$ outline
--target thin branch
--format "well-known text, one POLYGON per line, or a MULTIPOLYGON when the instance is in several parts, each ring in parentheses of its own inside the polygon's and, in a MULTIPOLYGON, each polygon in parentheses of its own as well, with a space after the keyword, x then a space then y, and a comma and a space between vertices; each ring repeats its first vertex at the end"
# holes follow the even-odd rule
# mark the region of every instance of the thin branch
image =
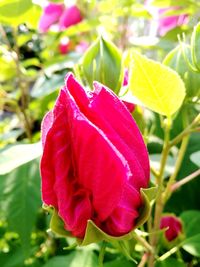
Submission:
POLYGON ((171 192, 174 192, 175 191, 182 186, 187 183, 198 177, 200 174, 200 169, 198 170, 184 178, 179 181, 175 183, 171 186, 171 192))
POLYGON ((148 259, 148 255, 146 252, 142 257, 140 263, 139 262, 138 267, 144 267, 148 259))

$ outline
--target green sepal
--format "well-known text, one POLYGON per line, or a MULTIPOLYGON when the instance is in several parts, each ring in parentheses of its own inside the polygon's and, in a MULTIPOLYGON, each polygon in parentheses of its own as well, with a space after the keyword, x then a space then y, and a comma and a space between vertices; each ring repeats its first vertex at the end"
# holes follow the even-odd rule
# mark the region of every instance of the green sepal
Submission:
POLYGON ((55 233, 60 236, 67 237, 73 237, 71 233, 72 232, 66 231, 64 227, 64 223, 60 216, 59 216, 57 211, 54 207, 53 210, 53 211, 50 223, 50 227, 51 231, 55 233))
POLYGON ((127 234, 117 237, 109 235, 100 229, 93 221, 89 220, 88 221, 85 235, 83 240, 79 239, 77 239, 78 244, 82 246, 88 245, 88 244, 96 242, 105 241, 112 242, 129 240, 133 238, 133 233, 135 229, 136 228, 140 226, 146 222, 150 214, 150 201, 154 199, 156 195, 157 190, 156 186, 151 188, 145 189, 141 189, 141 193, 143 200, 144 203, 142 208, 140 211, 140 215, 133 230, 127 234))
MULTIPOLYGON (((143 200, 143 206, 140 211, 140 215, 133 230, 127 234, 118 237, 112 236, 106 233, 99 228, 92 220, 88 220, 85 234, 84 239, 81 239, 77 238, 77 244, 80 246, 85 246, 94 243, 102 241, 107 241, 113 243, 115 243, 119 241, 124 241, 129 240, 133 238, 133 233, 136 228, 140 226, 146 222, 150 214, 150 202, 154 199, 156 195, 157 190, 156 186, 151 188, 145 189, 141 189, 141 193, 143 200)), ((55 233, 61 236, 69 237, 73 237, 71 233, 68 231, 64 229, 64 223, 63 221, 58 214, 57 210, 53 208, 53 212, 52 217, 50 223, 50 229, 55 233)))

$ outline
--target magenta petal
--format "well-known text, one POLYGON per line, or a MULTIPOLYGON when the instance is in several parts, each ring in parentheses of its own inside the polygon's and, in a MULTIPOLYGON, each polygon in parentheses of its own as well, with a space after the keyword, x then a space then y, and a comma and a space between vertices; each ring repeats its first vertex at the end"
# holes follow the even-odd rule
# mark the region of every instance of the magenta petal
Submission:
POLYGON ((76 171, 76 175, 80 184, 92 192, 92 195, 94 210, 98 215, 99 219, 103 220, 107 218, 121 198, 123 187, 129 173, 129 168, 125 159, 106 137, 102 131, 98 128, 81 113, 74 100, 71 96, 66 87, 66 92, 68 107, 68 121, 73 135, 71 139, 72 143, 72 151, 75 164, 74 168, 76 171))
POLYGON ((137 191, 131 186, 127 184, 124 188, 123 194, 121 200, 107 220, 104 223, 106 232, 114 236, 119 236, 127 233, 131 231, 133 228, 135 224, 135 220, 138 218, 139 214, 139 209, 141 205, 141 197, 139 192, 137 191))
POLYGON ((121 101, 110 90, 98 83, 94 83, 95 89, 93 93, 87 93, 74 78, 73 75, 68 75, 66 79, 66 86, 74 98, 82 112, 87 118, 103 131, 106 136, 117 149, 126 159, 132 173, 132 178, 130 178, 132 185, 139 189, 142 187, 147 187, 149 179, 149 162, 147 150, 139 130, 130 113, 121 101))
POLYGON ((122 101, 129 111, 131 114, 135 109, 135 104, 133 103, 122 100, 122 101))
POLYGON ((41 135, 42 145, 44 146, 46 139, 46 135, 47 137, 48 132, 50 129, 53 123, 53 112, 51 111, 49 111, 45 116, 43 119, 42 123, 41 124, 41 131, 42 137, 41 135))

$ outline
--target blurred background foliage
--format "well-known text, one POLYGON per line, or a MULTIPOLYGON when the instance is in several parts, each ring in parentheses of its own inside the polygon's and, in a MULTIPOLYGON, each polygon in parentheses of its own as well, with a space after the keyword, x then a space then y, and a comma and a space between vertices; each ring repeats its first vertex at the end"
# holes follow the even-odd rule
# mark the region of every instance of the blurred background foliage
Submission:
MULTIPOLYGON (((200 2, 195 0, 154 0, 150 3, 138 0, 78 0, 72 3, 80 10, 81 20, 63 29, 59 29, 56 21, 45 30, 38 26, 44 13, 45 2, 26 0, 0 0, 0 137, 0 266, 5 267, 18 267, 27 266, 34 267, 75 266, 92 267, 97 266, 97 253, 99 249, 99 245, 91 245, 85 248, 62 250, 74 242, 70 239, 59 239, 48 230, 49 219, 42 207, 40 192, 39 158, 41 154, 40 139, 40 127, 41 121, 46 112, 53 106, 59 89, 63 85, 64 77, 68 71, 75 71, 88 87, 93 83, 84 79, 90 70, 84 69, 80 70, 81 62, 88 62, 88 56, 81 59, 87 49, 100 35, 110 40, 123 52, 123 68, 127 67, 129 51, 134 48, 151 58, 158 60, 177 71, 184 80, 187 90, 187 97, 180 111, 176 115, 171 136, 175 136, 186 126, 182 114, 187 112, 190 123, 200 109, 199 102, 200 74, 192 71, 186 64, 177 38, 177 34, 185 33, 186 50, 190 51, 190 40, 193 29, 200 17, 200 2), (185 16, 185 22, 161 31, 161 19, 172 17, 185 16), (164 10, 159 20, 155 16, 160 8, 164 10)), ((163 142, 163 131, 159 115, 144 109, 138 106, 133 114, 146 138, 152 164, 158 166, 163 142)), ((200 181, 196 179, 183 187, 175 193, 166 206, 166 211, 173 212, 179 215, 187 210, 200 210, 199 193, 200 181)), ((190 136, 189 144, 178 176, 179 180, 198 168, 200 155, 199 133, 195 133, 190 136)), ((130 266, 135 266, 112 247, 109 247, 106 254, 105 267, 130 266)), ((193 266, 197 266, 200 255, 200 244, 195 253, 186 250, 182 251, 186 263, 193 261, 193 266)), ((166 180, 173 171, 174 159, 177 152, 174 146, 174 153, 170 155, 167 165, 166 180)), ((115 86, 122 87, 123 69, 117 67, 120 63, 116 60, 113 64, 120 78, 115 81, 115 86)), ((169 258, 163 266, 186 266, 183 262, 179 263, 169 258)), ((200 213, 196 211, 197 216, 194 225, 198 225, 200 221, 200 213)), ((140 257, 140 247, 133 255, 136 259, 140 257)), ((191 218, 183 215, 187 223, 191 218)), ((63 1, 51 1, 58 4, 63 1)))

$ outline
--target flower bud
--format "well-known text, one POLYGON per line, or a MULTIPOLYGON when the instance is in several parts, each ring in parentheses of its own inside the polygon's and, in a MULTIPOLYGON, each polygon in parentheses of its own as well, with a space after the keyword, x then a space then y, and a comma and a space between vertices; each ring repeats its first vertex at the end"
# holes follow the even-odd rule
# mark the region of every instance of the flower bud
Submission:
POLYGON ((199 49, 200 43, 200 21, 195 27, 192 34, 191 40, 191 44, 192 58, 193 63, 199 72, 200 72, 200 53, 199 49))
POLYGON ((121 86, 121 56, 119 51, 115 45, 101 37, 96 40, 96 41, 86 52, 81 63, 81 67, 83 72, 83 74, 91 88, 93 87, 93 81, 98 81, 112 89, 117 94, 121 86))
POLYGON ((165 232, 165 238, 170 242, 177 238, 182 232, 182 223, 180 219, 173 215, 169 215, 167 216, 163 216, 161 219, 160 225, 160 229, 168 228, 165 232))

